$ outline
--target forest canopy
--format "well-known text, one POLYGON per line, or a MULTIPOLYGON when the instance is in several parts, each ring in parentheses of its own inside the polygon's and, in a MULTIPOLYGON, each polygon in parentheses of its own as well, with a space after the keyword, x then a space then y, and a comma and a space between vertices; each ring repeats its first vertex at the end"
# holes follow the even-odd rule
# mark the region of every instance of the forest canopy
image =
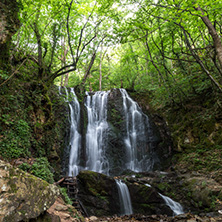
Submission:
MULTIPOLYGON (((19 12, 20 28, 13 37, 10 56, 12 72, 19 68, 18 73, 24 80, 40 82, 48 86, 52 84, 63 85, 72 87, 82 86, 87 90, 106 90, 113 88, 123 87, 133 91, 149 91, 158 99, 168 102, 179 102, 191 95, 199 94, 209 90, 218 93, 222 93, 222 51, 221 36, 222 32, 221 1, 198 0, 192 1, 184 0, 96 0, 62 1, 52 0, 19 0, 19 12)), ((11 73, 1 72, 1 83, 8 79, 11 73)))

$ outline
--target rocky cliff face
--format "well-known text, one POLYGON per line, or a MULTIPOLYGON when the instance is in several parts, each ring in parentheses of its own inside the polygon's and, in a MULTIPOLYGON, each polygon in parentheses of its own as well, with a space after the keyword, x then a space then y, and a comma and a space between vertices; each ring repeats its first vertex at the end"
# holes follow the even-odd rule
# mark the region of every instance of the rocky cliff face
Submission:
MULTIPOLYGON (((123 139, 126 134, 126 118, 124 114, 123 99, 121 93, 119 89, 112 89, 109 95, 108 100, 108 115, 107 119, 109 123, 110 128, 108 138, 108 144, 107 153, 109 157, 110 163, 111 169, 112 167, 111 175, 119 175, 126 170, 124 163, 126 156, 125 144, 123 139)), ((138 136, 137 141, 137 148, 139 153, 142 147, 146 147, 147 151, 152 150, 153 159, 155 159, 153 169, 163 169, 169 167, 172 155, 172 144, 169 133, 167 130, 166 123, 163 119, 153 120, 153 116, 148 112, 145 112, 147 108, 143 106, 137 101, 142 110, 148 117, 148 119, 146 119, 145 115, 143 116, 145 124, 145 128, 146 136, 138 136)))
POLYGON ((25 221, 29 220, 29 219, 38 217, 42 213, 48 209, 55 201, 59 193, 59 189, 55 186, 44 181, 19 169, 15 168, 9 164, 3 161, 0 161, 0 221, 8 222, 25 221))

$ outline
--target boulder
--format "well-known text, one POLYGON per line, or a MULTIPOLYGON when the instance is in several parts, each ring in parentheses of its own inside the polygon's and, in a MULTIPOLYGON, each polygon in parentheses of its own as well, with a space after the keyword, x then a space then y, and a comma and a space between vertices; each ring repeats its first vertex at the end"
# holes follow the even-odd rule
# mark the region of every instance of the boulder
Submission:
POLYGON ((59 189, 55 185, 49 184, 45 181, 21 170, 17 168, 15 168, 11 165, 5 162, 0 160, 0 222, 9 222, 26 221, 32 218, 36 218, 45 211, 52 205, 59 194, 59 189))
POLYGON ((79 193, 78 192, 78 197, 84 206, 89 216, 108 216, 121 213, 120 212, 119 199, 118 195, 118 191, 115 180, 112 178, 103 174, 98 173, 90 171, 81 171, 77 177, 79 193))

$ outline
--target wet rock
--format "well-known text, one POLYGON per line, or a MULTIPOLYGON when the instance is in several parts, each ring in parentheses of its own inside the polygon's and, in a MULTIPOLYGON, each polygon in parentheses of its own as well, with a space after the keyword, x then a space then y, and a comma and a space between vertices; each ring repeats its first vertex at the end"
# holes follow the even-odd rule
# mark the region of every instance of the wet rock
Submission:
MULTIPOLYGON (((128 113, 129 109, 135 108, 135 103, 133 106, 130 100, 126 99, 126 111, 123 105, 123 98, 120 89, 112 89, 109 94, 108 101, 108 106, 107 119, 109 126, 108 139, 108 146, 106 150, 106 155, 109 160, 110 171, 110 175, 123 175, 128 168, 127 164, 126 164, 129 160, 129 155, 126 149, 125 141, 127 133, 127 128, 131 128, 132 122, 130 117, 126 117, 125 112, 128 113), (128 127, 126 127, 126 122, 128 123, 128 127)), ((158 144, 163 140, 160 138, 160 134, 151 119, 151 117, 148 117, 137 107, 140 114, 138 117, 134 127, 139 129, 143 129, 137 135, 136 139, 137 147, 136 145, 138 162, 140 162, 140 167, 143 171, 147 171, 154 165, 155 168, 162 168, 157 153, 158 144), (150 162, 150 165, 146 164, 150 162)), ((163 157, 164 145, 159 152, 163 157)), ((169 157, 164 156, 163 159, 165 160, 169 157)))
POLYGON ((11 165, 5 162, 0 160, 0 215, 0 221, 9 222, 14 222, 23 220, 27 220, 31 218, 35 218, 45 211, 52 205, 59 194, 59 189, 55 185, 49 184, 41 179, 27 173, 19 169, 15 168, 11 165))
POLYGON ((77 177, 78 182, 78 186, 79 192, 78 196, 85 208, 89 216, 106 216, 113 215, 119 213, 120 209, 118 196, 118 192, 115 180, 114 179, 103 174, 98 173, 90 171, 81 171, 77 177))

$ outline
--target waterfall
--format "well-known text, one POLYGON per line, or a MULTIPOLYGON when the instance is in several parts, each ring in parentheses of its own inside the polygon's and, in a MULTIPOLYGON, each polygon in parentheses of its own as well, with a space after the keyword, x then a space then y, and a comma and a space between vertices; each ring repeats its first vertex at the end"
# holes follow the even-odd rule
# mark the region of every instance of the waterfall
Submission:
POLYGON ((154 163, 154 158, 152 155, 153 150, 152 137, 152 132, 149 121, 148 117, 144 114, 136 102, 131 99, 125 89, 119 89, 122 95, 123 103, 123 109, 125 118, 125 122, 126 134, 124 140, 126 151, 127 159, 126 168, 131 170, 135 172, 139 172, 152 170, 154 163), (148 144, 149 142, 149 148, 148 144))
MULTIPOLYGON (((184 214, 183 208, 180 203, 177 202, 173 200, 169 197, 163 195, 159 193, 158 193, 163 199, 165 202, 167 206, 169 206, 172 211, 173 211, 174 215, 175 216, 180 214, 184 214)), ((149 184, 144 184, 148 187, 153 187, 149 184)))
POLYGON ((174 215, 175 216, 180 214, 184 214, 183 208, 182 207, 178 202, 174 201, 170 198, 159 193, 159 194, 164 200, 167 206, 169 206, 172 211, 173 211, 174 215))
MULTIPOLYGON (((70 116, 70 137, 68 147, 70 149, 69 162, 69 171, 68 175, 71 176, 76 176, 79 172, 79 151, 81 143, 81 136, 79 132, 80 111, 80 106, 76 96, 73 88, 70 89, 71 102, 70 100, 69 102, 69 95, 68 91, 66 87, 64 87, 65 93, 65 100, 68 104, 70 116)), ((59 94, 62 95, 61 88, 60 86, 59 89, 59 94)))
POLYGON ((121 215, 128 215, 133 214, 132 206, 131 201, 130 195, 127 185, 120 180, 116 180, 116 182, 118 190, 120 202, 121 211, 121 215))
POLYGON ((121 136, 118 135, 121 142, 119 142, 120 146, 112 145, 109 135, 112 135, 113 128, 109 128, 109 125, 107 121, 107 116, 108 100, 110 91, 102 91, 91 93, 86 92, 86 96, 84 104, 87 111, 87 122, 86 134, 82 136, 86 140, 81 142, 80 127, 80 106, 73 88, 71 88, 69 93, 67 87, 62 87, 63 95, 61 91, 61 87, 59 87, 59 94, 64 96, 64 100, 68 103, 70 115, 70 135, 69 148, 70 152, 69 163, 69 176, 76 176, 80 169, 86 170, 90 170, 108 175, 113 172, 113 169, 118 169, 120 166, 123 170, 128 169, 135 172, 142 172, 152 170, 154 164, 157 158, 156 158, 154 150, 157 142, 153 135, 153 130, 150 124, 149 118, 144 114, 136 102, 132 100, 124 89, 119 90, 121 96, 117 97, 118 101, 123 104, 116 109, 123 121, 121 128, 121 136), (115 151, 106 149, 111 146, 120 149, 123 153, 121 161, 114 159, 118 156, 115 151), (80 157, 84 152, 85 158, 80 160, 80 157), (114 165, 118 163, 123 165, 114 165))
POLYGON ((88 123, 87 127, 86 140, 86 159, 87 157, 86 165, 86 169, 105 174, 109 175, 109 163, 105 155, 105 150, 107 143, 107 132, 108 128, 107 117, 107 103, 109 91, 107 92, 103 91, 99 91, 92 95, 86 93, 87 97, 86 98, 85 105, 87 109, 88 123))

